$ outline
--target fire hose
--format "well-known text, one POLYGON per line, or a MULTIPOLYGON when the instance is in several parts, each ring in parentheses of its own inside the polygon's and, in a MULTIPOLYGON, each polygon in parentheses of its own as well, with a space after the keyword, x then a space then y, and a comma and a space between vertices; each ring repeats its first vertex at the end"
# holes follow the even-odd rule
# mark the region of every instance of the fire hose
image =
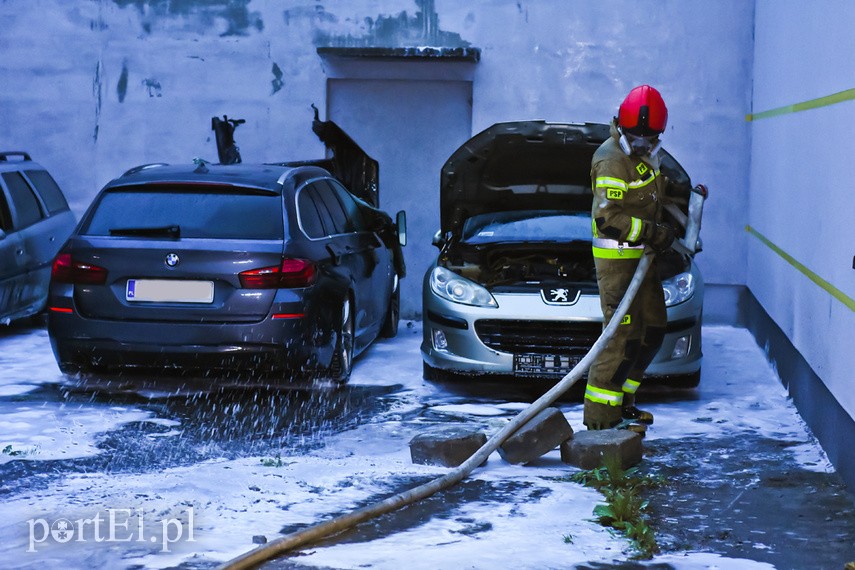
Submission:
MULTIPOLYGON (((612 338, 633 300, 650 266, 653 253, 649 248, 645 248, 645 254, 641 258, 627 290, 608 324, 587 354, 551 389, 516 416, 462 464, 443 476, 429 482, 376 503, 276 539, 243 554, 220 566, 221 570, 238 570, 254 568, 262 563, 282 555, 290 551, 347 530, 361 523, 394 511, 433 495, 460 482, 479 466, 511 436, 573 386, 583 375, 612 338)), ((701 249, 699 235, 704 203, 709 193, 705 186, 699 185, 691 190, 687 215, 675 209, 671 212, 685 228, 684 238, 673 242, 676 250, 693 255, 701 249)))
POLYGON ((578 381, 611 339, 633 300, 651 263, 652 252, 645 250, 626 292, 610 321, 590 350, 569 373, 551 389, 512 419, 509 423, 494 435, 461 465, 441 477, 373 504, 273 540, 235 558, 221 566, 221 570, 238 570, 255 568, 260 564, 298 548, 347 530, 363 522, 394 511, 424 499, 461 481, 480 465, 510 437, 539 413, 548 407, 578 381))

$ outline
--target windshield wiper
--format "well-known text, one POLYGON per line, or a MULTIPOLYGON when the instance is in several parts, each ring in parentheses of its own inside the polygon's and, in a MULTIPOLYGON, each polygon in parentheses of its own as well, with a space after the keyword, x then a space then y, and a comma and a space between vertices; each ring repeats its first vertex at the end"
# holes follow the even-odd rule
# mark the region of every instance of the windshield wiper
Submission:
POLYGON ((169 225, 171 226, 155 227, 127 228, 113 228, 109 229, 109 236, 128 236, 151 237, 167 237, 175 239, 180 238, 180 227, 177 225, 169 225))

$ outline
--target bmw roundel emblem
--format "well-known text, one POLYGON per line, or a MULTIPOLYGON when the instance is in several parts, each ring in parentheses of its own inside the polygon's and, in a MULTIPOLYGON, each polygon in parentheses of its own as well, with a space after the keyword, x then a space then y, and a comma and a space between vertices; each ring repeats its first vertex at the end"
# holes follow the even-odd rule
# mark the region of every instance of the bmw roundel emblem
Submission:
POLYGON ((168 267, 173 267, 177 266, 180 260, 177 254, 173 253, 166 254, 165 262, 168 267))

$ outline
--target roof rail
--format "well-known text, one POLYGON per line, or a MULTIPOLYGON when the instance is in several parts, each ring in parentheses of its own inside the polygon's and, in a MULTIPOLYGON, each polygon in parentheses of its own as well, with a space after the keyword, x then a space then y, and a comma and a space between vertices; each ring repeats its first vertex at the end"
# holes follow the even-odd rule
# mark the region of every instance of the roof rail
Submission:
POLYGON ((168 166, 168 163, 150 163, 137 166, 128 170, 122 174, 122 177, 133 175, 148 169, 165 166, 168 166))
POLYGON ((13 156, 21 156, 23 161, 32 161, 31 157, 27 152, 21 151, 4 151, 0 153, 0 161, 8 161, 8 157, 13 156))

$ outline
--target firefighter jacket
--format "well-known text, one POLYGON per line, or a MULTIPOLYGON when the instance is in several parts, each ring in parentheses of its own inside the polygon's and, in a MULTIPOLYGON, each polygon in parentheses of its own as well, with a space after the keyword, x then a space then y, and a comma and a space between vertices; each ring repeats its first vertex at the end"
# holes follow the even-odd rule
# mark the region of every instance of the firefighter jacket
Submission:
POLYGON ((639 259, 643 253, 644 242, 653 235, 656 224, 661 221, 662 211, 661 200, 665 199, 668 181, 659 171, 659 160, 655 157, 641 157, 626 155, 619 145, 619 133, 614 123, 611 128, 611 137, 598 148, 593 157, 591 175, 594 196, 592 208, 593 252, 595 258, 606 259, 639 259))

